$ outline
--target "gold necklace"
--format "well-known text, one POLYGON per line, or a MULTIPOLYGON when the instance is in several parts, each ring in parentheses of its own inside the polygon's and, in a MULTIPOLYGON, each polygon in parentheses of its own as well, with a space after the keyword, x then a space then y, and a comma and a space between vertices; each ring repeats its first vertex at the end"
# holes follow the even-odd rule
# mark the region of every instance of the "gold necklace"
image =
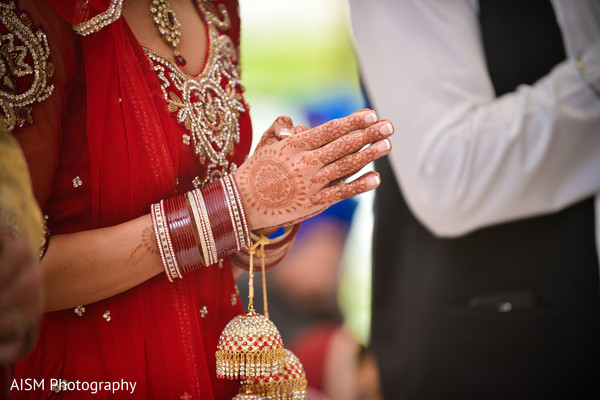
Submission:
POLYGON ((176 64, 180 67, 186 66, 187 61, 177 49, 181 36, 181 25, 169 3, 165 0, 152 0, 150 4, 150 13, 154 24, 161 36, 164 42, 170 46, 172 50, 176 64))

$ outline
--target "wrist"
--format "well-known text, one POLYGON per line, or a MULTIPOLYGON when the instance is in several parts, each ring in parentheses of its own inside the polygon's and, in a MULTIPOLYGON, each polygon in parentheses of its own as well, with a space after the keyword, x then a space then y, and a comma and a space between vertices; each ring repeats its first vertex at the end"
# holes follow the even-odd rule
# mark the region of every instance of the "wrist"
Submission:
POLYGON ((244 211, 244 213, 247 225, 249 231, 254 231, 261 228, 255 219, 255 216, 251 208, 247 206, 248 198, 249 198, 248 194, 243 191, 238 184, 236 175, 229 175, 230 178, 234 183, 240 206, 244 211))
MULTIPOLYGON (((264 246, 265 256, 265 270, 270 270, 279 264, 288 254, 294 242, 296 236, 302 223, 300 223, 286 227, 282 235, 269 240, 269 243, 264 246)), ((245 248, 240 251, 231 255, 231 259, 233 264, 245 270, 248 270, 250 259, 250 255, 246 248, 245 248)), ((251 233, 252 240, 255 242, 260 239, 256 234, 251 233)))

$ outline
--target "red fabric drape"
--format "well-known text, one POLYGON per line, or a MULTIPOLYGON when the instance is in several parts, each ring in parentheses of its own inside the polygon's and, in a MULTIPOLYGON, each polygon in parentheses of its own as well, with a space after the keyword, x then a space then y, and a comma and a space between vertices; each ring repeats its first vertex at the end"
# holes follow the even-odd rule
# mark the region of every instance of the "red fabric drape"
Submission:
MULTIPOLYGON (((64 108, 59 108, 60 132, 50 134, 58 142, 47 151, 57 151, 57 163, 48 199, 42 198, 52 234, 68 233, 114 225, 147 213, 152 202, 192 189, 192 178, 203 174, 203 166, 199 164, 190 147, 182 144, 184 129, 168 111, 155 72, 125 20, 121 18, 97 32, 85 37, 76 36, 71 54, 76 64, 71 81, 56 90, 64 94, 64 108), (82 180, 81 190, 75 190, 70 179, 76 176, 82 180)), ((214 354, 220 331, 230 319, 243 311, 237 297, 229 263, 227 259, 223 269, 212 265, 171 284, 161 275, 117 296, 89 305, 80 317, 72 309, 49 313, 44 318, 38 344, 30 356, 16 365, 15 377, 45 379, 45 392, 33 397, 45 398, 49 391, 51 378, 85 382, 136 382, 136 391, 98 392, 94 398, 177 399, 181 398, 228 399, 234 396, 239 383, 216 379, 214 354)), ((82 15, 90 18, 108 10, 109 0, 46 0, 57 13, 41 15, 34 22, 50 28, 43 20, 62 17, 70 24, 81 22, 82 15)), ((251 145, 250 117, 246 111, 240 117, 241 140, 230 159, 240 166, 251 145)), ((239 38, 239 20, 236 1, 225 1, 233 26, 227 33, 237 46, 239 38)), ((77 399, 91 397, 91 392, 60 392, 60 397, 77 399)), ((12 392, 14 398, 31 398, 32 392, 12 392)), ((63 56, 69 52, 64 49, 53 54, 63 56)), ((46 29, 51 45, 53 31, 46 29)), ((30 168, 35 169, 35 160, 30 159, 30 168)), ((39 117, 36 124, 44 123, 39 117)))

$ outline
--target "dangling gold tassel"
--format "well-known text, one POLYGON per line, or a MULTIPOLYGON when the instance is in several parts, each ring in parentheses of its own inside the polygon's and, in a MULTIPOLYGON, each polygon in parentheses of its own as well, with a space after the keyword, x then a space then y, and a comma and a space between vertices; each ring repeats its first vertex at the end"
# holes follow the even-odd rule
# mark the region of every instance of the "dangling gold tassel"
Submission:
POLYGON ((278 376, 282 372, 285 353, 280 333, 272 322, 266 317, 255 312, 253 303, 254 295, 254 255, 258 254, 262 258, 263 280, 263 289, 266 312, 266 282, 264 276, 264 245, 268 243, 268 239, 263 236, 247 249, 250 255, 249 276, 249 291, 248 314, 237 316, 227 324, 221 335, 216 353, 217 369, 217 377, 227 379, 261 379, 278 376), (256 251, 260 245, 260 251, 256 251))

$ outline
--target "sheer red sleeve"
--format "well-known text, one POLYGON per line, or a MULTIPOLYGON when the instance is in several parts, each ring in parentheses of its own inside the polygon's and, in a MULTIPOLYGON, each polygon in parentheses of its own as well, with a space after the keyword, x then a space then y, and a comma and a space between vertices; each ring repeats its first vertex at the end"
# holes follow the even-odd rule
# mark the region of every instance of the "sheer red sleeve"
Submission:
POLYGON ((38 79, 29 80, 21 78, 18 83, 18 91, 30 96, 31 104, 23 106, 13 103, 16 122, 13 131, 26 157, 36 199, 42 211, 50 194, 61 138, 61 117, 65 111, 69 84, 75 72, 75 54, 76 40, 74 31, 68 23, 60 17, 56 13, 47 3, 37 0, 22 0, 12 12, 23 23, 10 26, 4 25, 3 28, 9 31, 24 42, 38 39, 39 43, 23 43, 26 49, 25 62, 31 66, 38 79), (35 71, 39 64, 39 58, 45 56, 32 49, 32 45, 41 44, 43 48, 47 40, 47 57, 45 71, 35 71), (46 85, 46 91, 39 88, 46 85))

